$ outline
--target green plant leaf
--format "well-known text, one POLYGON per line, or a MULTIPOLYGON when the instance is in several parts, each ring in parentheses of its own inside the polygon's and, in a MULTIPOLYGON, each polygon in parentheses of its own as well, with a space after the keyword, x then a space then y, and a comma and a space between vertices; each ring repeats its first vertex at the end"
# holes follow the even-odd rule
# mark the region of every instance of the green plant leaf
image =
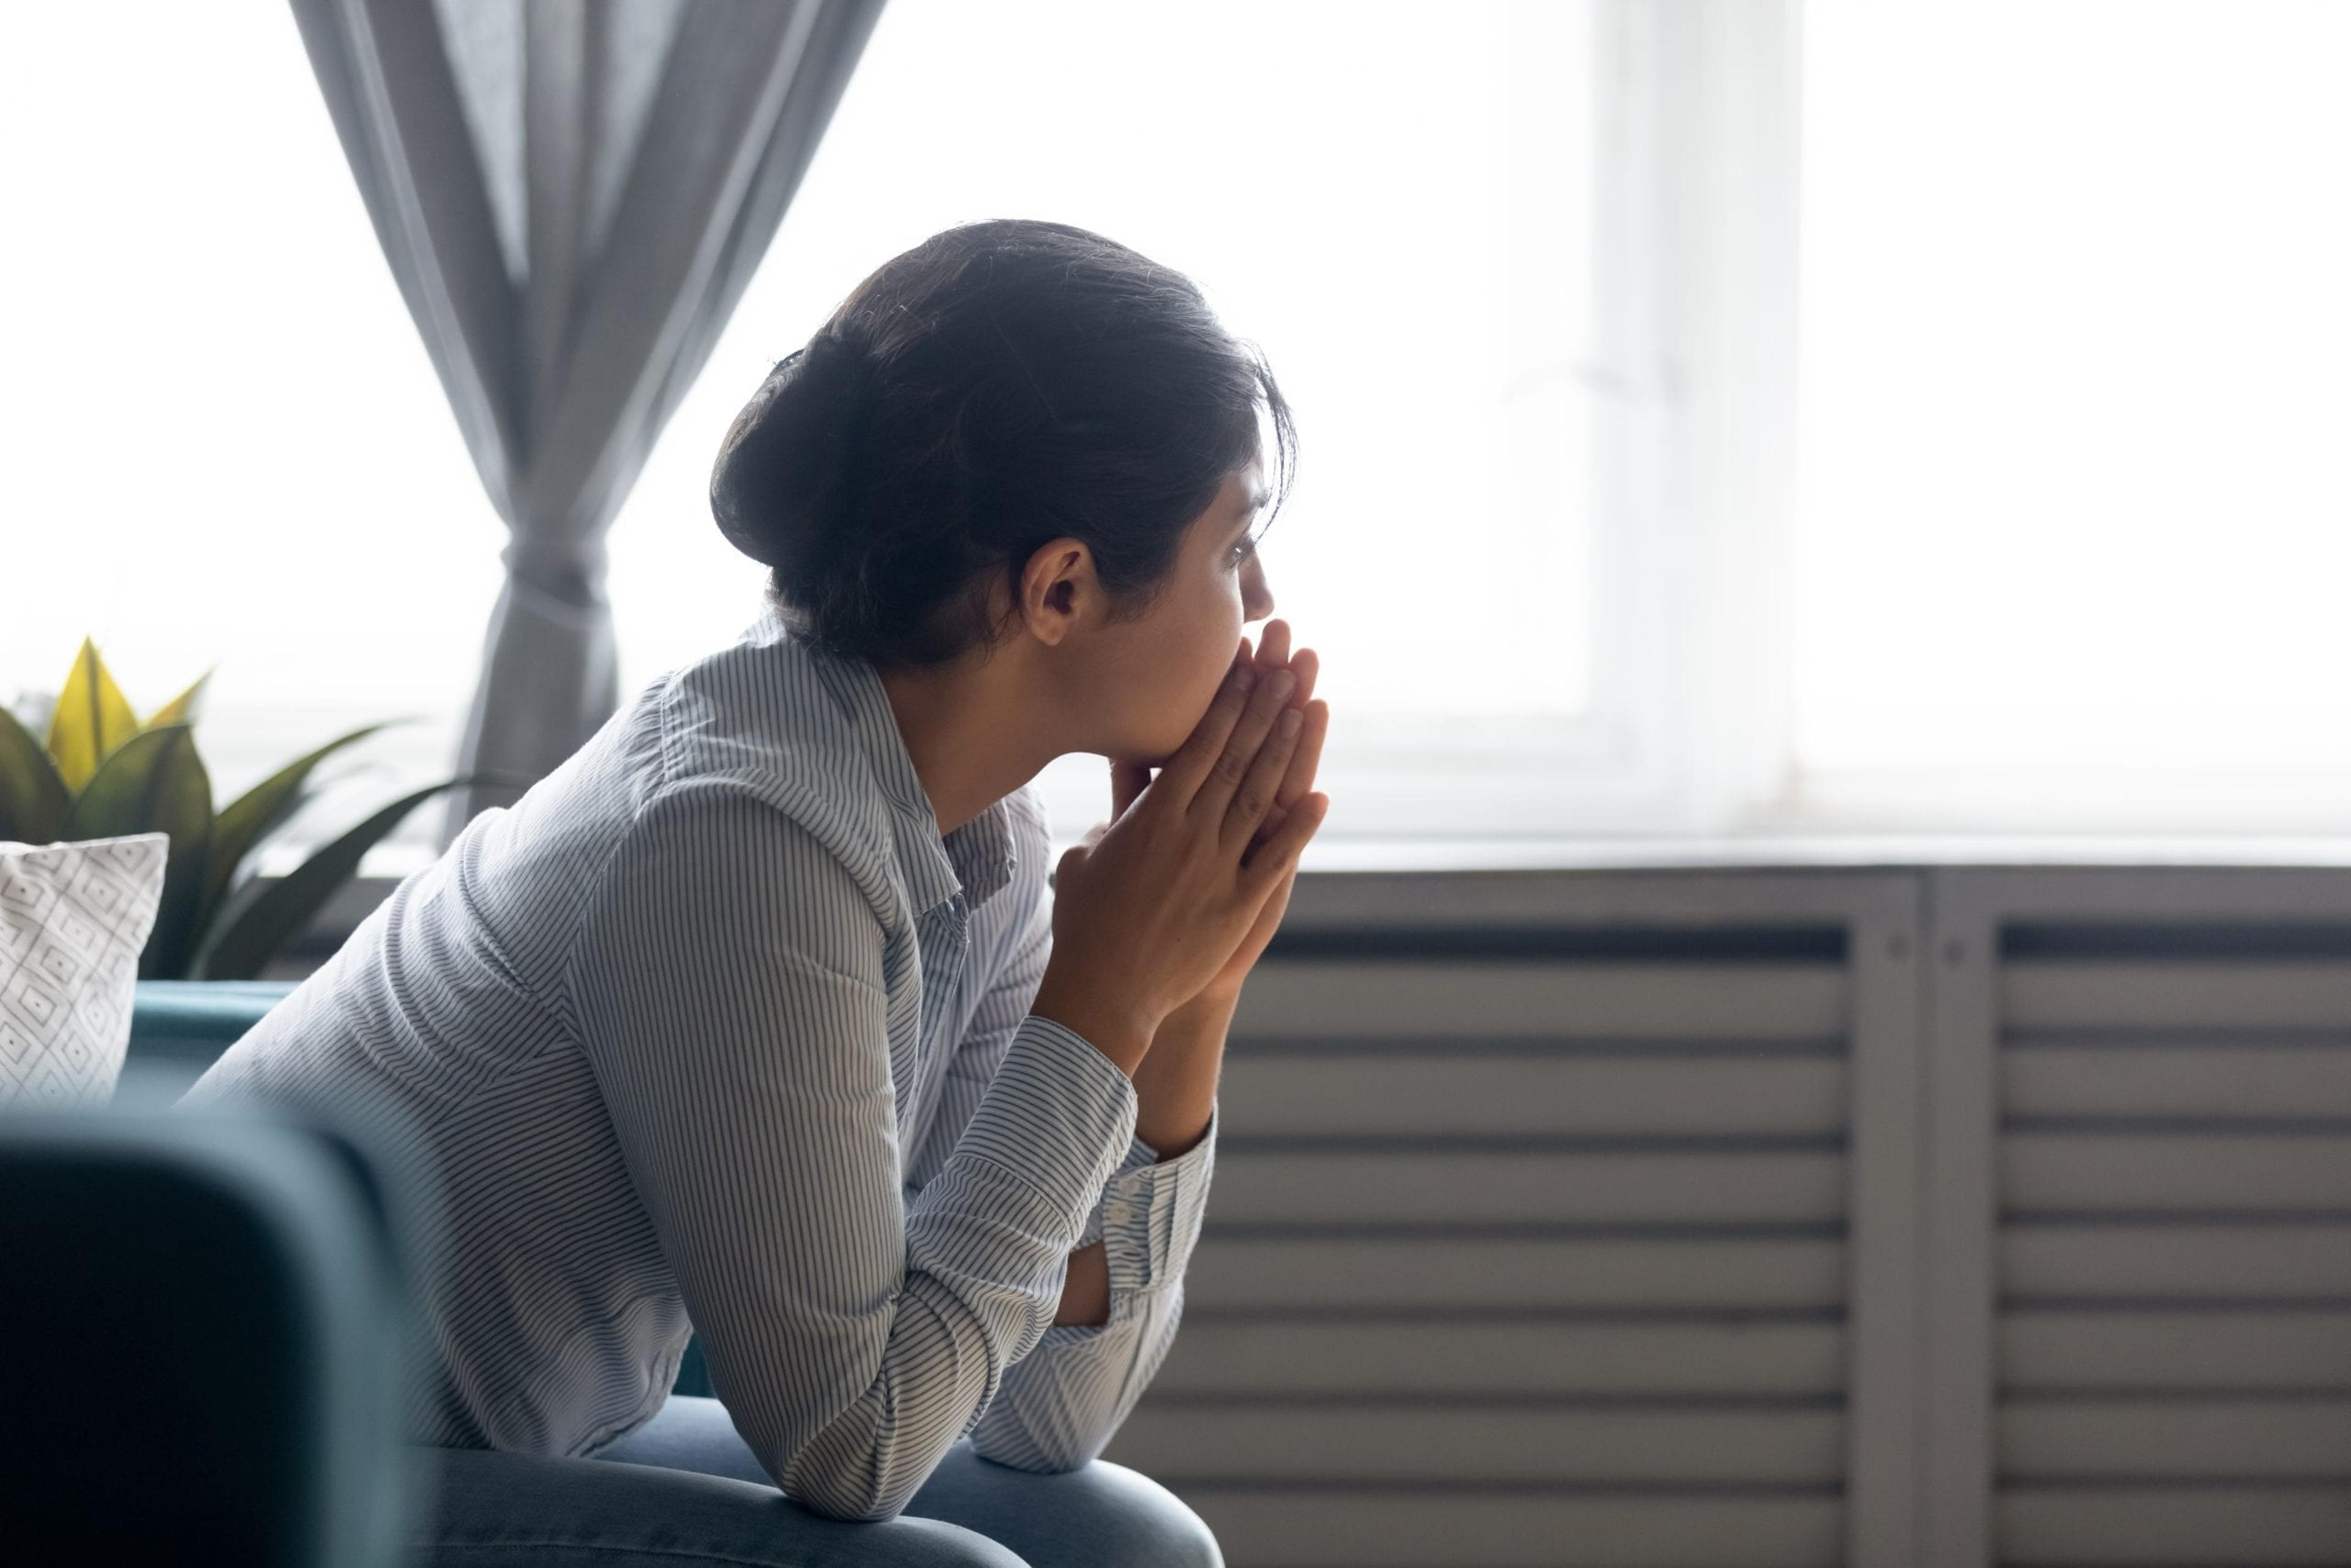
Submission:
POLYGON ((254 979, 288 940, 301 933, 344 883, 355 874, 367 851, 396 829, 412 810, 434 795, 472 782, 496 781, 461 777, 417 790, 391 803, 317 852, 300 866, 222 919, 195 965, 197 977, 211 979, 254 979))
POLYGON ((206 909, 215 911, 228 893, 237 867, 267 834, 282 823, 304 800, 304 786, 318 765, 336 752, 394 724, 413 721, 396 720, 361 727, 331 741, 293 762, 250 789, 222 810, 215 824, 206 896, 206 909))
POLYGON ((140 978, 181 978, 198 936, 213 824, 210 782, 189 727, 182 723, 143 731, 110 753, 71 803, 59 836, 70 841, 161 831, 170 835, 164 881, 155 925, 139 961, 140 978))
POLYGON ((0 707, 0 839, 39 844, 53 842, 61 830, 70 804, 70 792, 41 745, 6 707, 0 707))
POLYGON ((141 731, 135 714, 107 670, 92 641, 86 637, 54 707, 47 737, 47 750, 69 790, 79 790, 90 781, 106 758, 141 731))
POLYGON ((214 672, 208 669, 177 696, 157 710, 145 722, 143 728, 152 728, 165 724, 181 723, 193 724, 198 716, 202 695, 214 672))

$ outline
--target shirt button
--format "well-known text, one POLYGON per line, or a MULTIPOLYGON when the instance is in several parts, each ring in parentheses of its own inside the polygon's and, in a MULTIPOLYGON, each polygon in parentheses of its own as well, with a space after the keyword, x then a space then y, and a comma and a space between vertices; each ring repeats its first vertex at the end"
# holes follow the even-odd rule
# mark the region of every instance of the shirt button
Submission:
POLYGON ((1110 1203, 1105 1209, 1105 1218, 1112 1224, 1125 1225, 1132 1218, 1132 1210, 1130 1205, 1123 1201, 1110 1203))

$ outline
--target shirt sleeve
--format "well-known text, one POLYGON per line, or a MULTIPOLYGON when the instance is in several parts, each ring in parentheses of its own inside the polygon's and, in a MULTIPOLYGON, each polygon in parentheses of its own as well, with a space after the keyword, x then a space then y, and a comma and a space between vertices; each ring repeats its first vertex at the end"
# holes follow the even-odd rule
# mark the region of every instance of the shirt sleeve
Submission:
MULTIPOLYGON (((1102 1241, 1111 1288, 1107 1321, 1102 1324, 1050 1326, 1029 1354, 1008 1371, 992 1400, 977 1413, 970 1429, 975 1450, 983 1457, 1023 1469, 1054 1471, 1078 1469, 1100 1455, 1146 1388, 1171 1346, 1181 1313, 1183 1276, 1202 1226, 1214 1161, 1217 1121, 1213 1112, 1207 1132, 1193 1148, 1168 1161, 1131 1134, 1123 1156, 1100 1185, 1074 1247, 1102 1241)), ((946 1074, 947 1090, 933 1136, 957 1139, 957 1117, 970 1113, 1008 1058, 1050 956, 1051 894, 1045 890, 1006 963, 984 995, 946 1074)))
POLYGON ((733 790, 704 789, 654 799, 611 854, 567 969, 576 1022, 632 1176, 704 1347, 715 1392, 782 1491, 814 1511, 844 1520, 893 1518, 1052 1322, 1071 1250, 1102 1187, 1133 1142, 1134 1091, 1118 1066, 1070 1030, 1030 1017, 1008 1031, 1000 1068, 938 1172, 911 1206, 903 1205, 883 926, 857 880, 808 830, 767 804, 733 790))

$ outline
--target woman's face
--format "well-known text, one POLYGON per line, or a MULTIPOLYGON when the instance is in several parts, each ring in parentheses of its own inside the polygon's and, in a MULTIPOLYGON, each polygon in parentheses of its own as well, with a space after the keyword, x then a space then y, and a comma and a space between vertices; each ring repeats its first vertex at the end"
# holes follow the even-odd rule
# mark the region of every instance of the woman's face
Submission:
POLYGON ((1209 507, 1189 524, 1166 582, 1148 611, 1134 620, 1103 623, 1094 630, 1097 657, 1087 661, 1092 690, 1085 694, 1085 708, 1102 727, 1099 743, 1084 747, 1120 760, 1158 766, 1184 742, 1204 713, 1236 656, 1243 626, 1270 615, 1274 603, 1252 536, 1263 497, 1261 466, 1255 463, 1228 476, 1209 507))

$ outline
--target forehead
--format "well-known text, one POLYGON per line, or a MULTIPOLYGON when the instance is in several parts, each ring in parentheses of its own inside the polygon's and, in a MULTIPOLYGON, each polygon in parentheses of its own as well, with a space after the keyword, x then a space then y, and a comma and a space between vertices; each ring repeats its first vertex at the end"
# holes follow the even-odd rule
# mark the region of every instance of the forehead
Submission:
POLYGON ((1260 459, 1253 458, 1248 465, 1226 476, 1219 492, 1217 505, 1229 515, 1243 516, 1260 508, 1269 499, 1260 459))
POLYGON ((1187 528, 1186 548, 1213 554, 1249 528, 1262 502, 1261 482, 1254 467, 1227 474, 1215 497, 1187 528))

